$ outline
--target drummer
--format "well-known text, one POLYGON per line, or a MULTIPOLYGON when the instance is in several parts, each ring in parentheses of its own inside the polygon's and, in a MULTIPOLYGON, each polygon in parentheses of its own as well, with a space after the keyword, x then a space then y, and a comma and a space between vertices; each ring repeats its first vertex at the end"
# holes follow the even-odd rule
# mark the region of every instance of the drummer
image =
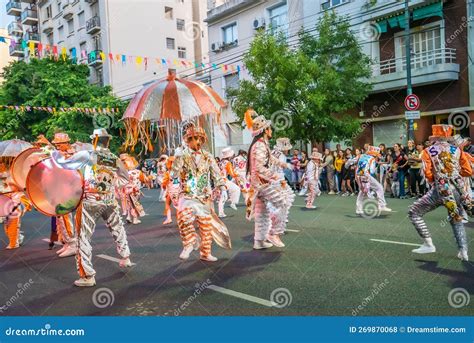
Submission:
MULTIPOLYGON (((76 255, 77 247, 77 240, 72 213, 62 216, 56 216, 56 231, 60 241, 63 243, 63 247, 56 252, 60 258, 74 256, 76 255)), ((75 151, 70 143, 70 139, 67 133, 59 132, 54 135, 54 139, 50 142, 54 145, 55 149, 61 153, 66 159, 73 155, 75 151)))

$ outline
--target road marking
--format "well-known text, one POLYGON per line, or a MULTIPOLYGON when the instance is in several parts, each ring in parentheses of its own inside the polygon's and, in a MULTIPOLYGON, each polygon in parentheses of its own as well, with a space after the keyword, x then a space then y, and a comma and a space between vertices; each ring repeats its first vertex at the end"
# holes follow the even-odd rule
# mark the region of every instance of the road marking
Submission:
POLYGON ((256 297, 242 293, 227 289, 214 285, 211 285, 207 287, 217 292, 232 296, 252 302, 260 304, 268 307, 272 307, 276 304, 268 300, 256 297))
MULTIPOLYGON (((50 239, 45 238, 43 239, 41 240, 48 243, 50 243, 50 239)), ((57 241, 53 243, 57 244, 55 245, 64 245, 60 242, 57 241)))
POLYGON ((297 233, 301 231, 299 230, 287 229, 284 231, 293 232, 297 232, 297 233))
POLYGON ((370 239, 371 241, 387 243, 402 245, 414 246, 418 247, 422 246, 419 244, 410 243, 394 241, 384 240, 374 239, 370 239))
MULTIPOLYGON (((97 256, 97 257, 114 262, 119 263, 120 263, 121 260, 117 258, 112 257, 107 255, 101 254, 95 256, 97 256)), ((132 266, 136 265, 136 263, 131 262, 132 266)))

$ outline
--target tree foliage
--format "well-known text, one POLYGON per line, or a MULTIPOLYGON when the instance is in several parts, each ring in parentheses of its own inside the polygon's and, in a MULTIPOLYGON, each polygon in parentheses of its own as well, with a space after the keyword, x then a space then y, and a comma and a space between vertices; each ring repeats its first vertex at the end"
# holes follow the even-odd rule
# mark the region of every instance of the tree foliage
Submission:
POLYGON ((298 34, 298 45, 292 46, 283 34, 274 34, 270 32, 260 32, 254 39, 244 61, 252 80, 241 80, 238 88, 229 90, 227 95, 231 100, 233 110, 241 117, 247 108, 252 107, 259 113, 274 120, 278 136, 287 136, 293 139, 316 142, 322 142, 334 140, 348 140, 358 131, 359 123, 346 112, 358 107, 368 94, 371 86, 366 81, 370 76, 371 61, 361 50, 356 38, 350 31, 349 22, 338 16, 333 12, 326 12, 316 26, 317 35, 302 31, 298 34))
POLYGON ((63 131, 68 133, 73 141, 77 140, 89 143, 89 137, 95 127, 104 127, 116 138, 111 141, 115 150, 121 143, 119 136, 124 125, 120 122, 120 113, 125 109, 126 103, 112 95, 110 87, 100 87, 88 83, 89 69, 86 65, 77 65, 68 61, 45 59, 33 59, 28 63, 20 61, 12 63, 4 69, 3 75, 5 79, 0 92, 0 104, 45 107, 55 107, 57 111, 53 114, 45 111, 19 111, 6 109, 0 110, 0 122, 5 123, 0 130, 0 140, 19 138, 32 141, 40 134, 45 134, 49 139, 58 131, 63 131), (78 112, 59 112, 60 107, 119 108, 119 113, 113 114, 89 114, 78 112))

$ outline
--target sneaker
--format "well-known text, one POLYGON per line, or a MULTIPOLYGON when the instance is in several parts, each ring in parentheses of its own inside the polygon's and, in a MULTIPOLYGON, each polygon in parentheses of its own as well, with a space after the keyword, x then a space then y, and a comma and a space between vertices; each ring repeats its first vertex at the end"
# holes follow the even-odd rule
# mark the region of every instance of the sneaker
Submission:
POLYGON ((363 215, 364 213, 364 211, 360 210, 356 210, 355 214, 356 212, 356 215, 363 215))
POLYGON ((16 249, 20 247, 19 245, 13 246, 8 245, 6 248, 7 250, 11 250, 16 249))
POLYGON ((209 254, 210 255, 205 256, 201 255, 200 258, 202 261, 213 262, 217 261, 219 259, 215 257, 209 254))
POLYGON ((60 254, 67 249, 67 245, 65 243, 57 252, 56 250, 56 254, 60 255, 58 254, 60 254))
POLYGON ((119 266, 122 268, 128 268, 132 266, 132 265, 131 261, 129 257, 125 258, 122 258, 119 263, 119 266))
POLYGON ((355 196, 357 194, 353 192, 353 193, 350 194, 350 196, 355 196))
POLYGON ((184 247, 179 257, 179 258, 183 260, 187 260, 190 256, 191 253, 194 249, 193 245, 188 245, 184 247))
POLYGON ((172 223, 172 219, 171 218, 167 218, 163 223, 163 225, 171 224, 172 223))
POLYGON ((387 207, 386 207, 379 208, 379 211, 382 212, 392 212, 392 209, 391 209, 387 207))
POLYGON ((467 250, 465 249, 460 249, 457 256, 461 261, 468 261, 468 257, 467 250))
POLYGON ((436 249, 434 245, 429 245, 425 243, 424 244, 419 247, 421 248, 413 249, 412 251, 413 253, 422 254, 435 253, 436 251, 436 249))
POLYGON ((95 277, 93 275, 92 277, 86 278, 81 278, 75 281, 74 284, 75 286, 80 287, 92 287, 96 285, 95 277))
POLYGON ((306 205, 305 208, 310 209, 316 209, 317 207, 313 205, 306 205))
POLYGON ((137 218, 133 218, 132 223, 132 224, 136 225, 141 223, 141 221, 137 218))
POLYGON ((228 216, 225 214, 219 214, 218 217, 221 218, 225 218, 228 216))
POLYGON ((233 203, 229 205, 230 209, 231 207, 232 209, 237 211, 238 210, 236 204, 233 204, 233 203))
POLYGON ((334 195, 337 194, 333 191, 331 191, 327 194, 330 195, 334 195))
POLYGON ((273 244, 266 242, 262 240, 255 240, 254 244, 253 249, 258 250, 265 249, 273 247, 273 244))
POLYGON ((269 235, 271 234, 267 235, 267 240, 271 243, 276 247, 281 247, 279 248, 285 247, 285 245, 281 240, 280 236, 278 235, 269 235))
POLYGON ((21 233, 19 235, 19 244, 20 246, 23 245, 24 240, 25 236, 21 233))
POLYGON ((76 254, 77 250, 76 246, 72 245, 67 245, 66 249, 63 250, 58 256, 61 258, 73 256, 77 255, 76 254))
POLYGON ((346 192, 342 194, 343 197, 347 197, 349 194, 350 193, 346 192))

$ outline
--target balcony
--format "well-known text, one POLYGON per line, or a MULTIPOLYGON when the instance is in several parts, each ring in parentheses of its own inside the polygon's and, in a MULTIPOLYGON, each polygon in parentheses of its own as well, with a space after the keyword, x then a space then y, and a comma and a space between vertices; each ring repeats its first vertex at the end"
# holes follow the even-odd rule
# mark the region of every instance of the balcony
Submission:
POLYGON ((48 34, 53 31, 53 22, 51 18, 48 18, 44 20, 41 26, 43 33, 48 34))
POLYGON ((35 4, 36 0, 21 0, 19 1, 25 3, 30 4, 35 4))
POLYGON ((27 9, 23 11, 21 15, 21 21, 23 25, 37 25, 38 23, 38 15, 37 11, 27 9))
POLYGON ((204 21, 211 23, 216 21, 228 15, 244 8, 248 6, 253 5, 264 2, 263 0, 226 0, 224 3, 216 7, 210 9, 207 13, 207 17, 204 21))
POLYGON ((73 6, 68 2, 63 6, 63 15, 62 13, 63 18, 67 20, 68 19, 72 18, 74 14, 73 6))
POLYGON ((24 55, 24 51, 22 47, 21 41, 20 41, 15 44, 17 45, 10 45, 9 50, 10 56, 17 57, 23 57, 24 55))
POLYGON ((40 35, 37 33, 29 31, 28 31, 24 33, 23 40, 27 42, 33 41, 31 42, 39 43, 40 41, 40 35))
POLYGON ((7 15, 18 16, 20 16, 22 11, 21 4, 20 2, 12 0, 10 0, 6 5, 6 9, 7 15))
POLYGON ((8 26, 7 30, 8 30, 9 35, 14 36, 21 36, 23 33, 23 29, 21 24, 17 22, 11 22, 8 26))
MULTIPOLYGON (((412 83, 413 86, 419 86, 457 80, 459 79, 460 66, 456 62, 456 49, 444 48, 446 49, 439 49, 413 54, 411 59, 412 83)), ((373 66, 373 76, 371 80, 373 86, 372 93, 401 89, 406 87, 406 58, 396 58, 383 61, 373 66)))
POLYGON ((92 5, 98 1, 99 0, 85 0, 85 2, 90 4, 91 5, 92 5))
POLYGON ((103 51, 99 50, 97 50, 90 52, 88 55, 88 65, 92 67, 97 67, 103 64, 103 62, 100 53, 103 51))
POLYGON ((86 32, 89 34, 93 34, 101 30, 100 23, 100 19, 98 16, 94 16, 86 22, 86 32))

